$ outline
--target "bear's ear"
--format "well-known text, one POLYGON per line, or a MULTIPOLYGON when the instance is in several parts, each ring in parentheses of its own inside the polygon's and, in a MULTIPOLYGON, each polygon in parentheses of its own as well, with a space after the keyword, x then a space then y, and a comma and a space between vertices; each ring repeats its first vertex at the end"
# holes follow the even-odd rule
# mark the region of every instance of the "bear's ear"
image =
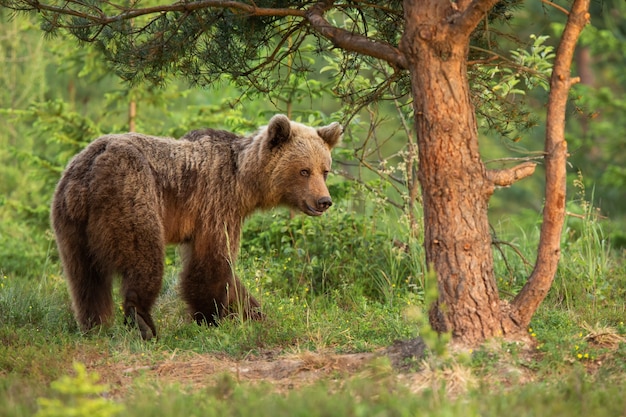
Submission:
POLYGON ((289 141, 291 134, 291 123, 287 116, 280 114, 273 116, 270 121, 267 128, 269 145, 271 149, 278 147, 284 144, 289 141))
POLYGON ((340 141, 342 137, 343 133, 343 127, 339 123, 335 122, 327 126, 316 129, 318 134, 329 147, 330 150, 337 145, 340 141))

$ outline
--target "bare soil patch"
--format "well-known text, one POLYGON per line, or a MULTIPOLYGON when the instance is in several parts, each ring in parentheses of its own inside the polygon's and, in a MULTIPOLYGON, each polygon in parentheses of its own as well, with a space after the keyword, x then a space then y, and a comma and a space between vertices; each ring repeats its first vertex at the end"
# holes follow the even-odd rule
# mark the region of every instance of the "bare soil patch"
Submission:
POLYGON ((254 384, 263 382, 271 384, 280 392, 298 388, 323 379, 344 379, 361 374, 374 359, 387 356, 395 368, 401 371, 410 360, 414 364, 424 357, 424 345, 420 338, 396 343, 390 347, 374 352, 341 354, 326 352, 306 352, 286 355, 268 351, 239 360, 223 355, 185 353, 181 355, 173 354, 168 358, 148 364, 142 358, 135 355, 126 361, 118 361, 103 357, 101 352, 81 352, 79 360, 86 364, 90 372, 97 372, 110 389, 109 394, 115 397, 123 397, 136 378, 148 379, 164 385, 175 383, 197 389, 215 384, 218 377, 227 373, 237 381, 254 384))
POLYGON ((82 359, 90 371, 99 373, 101 381, 109 386, 109 395, 116 397, 124 397, 136 378, 153 380, 160 385, 175 383, 194 389, 199 389, 216 384, 217 378, 225 374, 232 376, 236 381, 254 384, 263 382, 271 384, 280 392, 298 388, 315 382, 322 379, 338 379, 359 373, 368 364, 381 353, 336 354, 307 352, 302 354, 273 357, 252 356, 238 361, 225 356, 207 354, 168 359, 157 363, 147 364, 137 361, 131 365, 127 363, 107 363, 100 358, 91 360, 87 358, 82 359))

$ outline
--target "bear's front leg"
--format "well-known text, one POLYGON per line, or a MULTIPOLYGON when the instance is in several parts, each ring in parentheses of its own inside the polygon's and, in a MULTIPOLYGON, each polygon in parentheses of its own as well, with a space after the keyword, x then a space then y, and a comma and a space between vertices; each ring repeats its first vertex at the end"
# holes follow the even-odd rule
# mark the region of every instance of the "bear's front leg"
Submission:
POLYGON ((261 310, 260 304, 256 298, 251 295, 240 281, 237 276, 233 275, 232 279, 229 283, 227 291, 228 295, 228 309, 227 314, 237 314, 242 315, 245 320, 261 320, 265 317, 261 310))
POLYGON ((212 255, 199 256, 193 253, 187 253, 184 268, 181 274, 181 287, 182 297, 188 305, 190 313, 199 324, 206 323, 210 325, 217 325, 218 320, 231 314, 241 314, 246 319, 262 319, 263 315, 260 311, 260 303, 253 297, 249 293, 232 271, 231 265, 225 257, 212 255))

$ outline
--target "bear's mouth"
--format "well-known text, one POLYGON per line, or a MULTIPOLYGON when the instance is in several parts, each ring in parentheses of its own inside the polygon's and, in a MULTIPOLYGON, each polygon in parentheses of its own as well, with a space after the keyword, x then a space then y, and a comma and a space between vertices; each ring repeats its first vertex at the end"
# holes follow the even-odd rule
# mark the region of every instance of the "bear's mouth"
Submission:
POLYGON ((310 216, 319 216, 323 214, 325 210, 319 210, 315 208, 308 204, 308 202, 304 201, 303 202, 303 207, 302 211, 306 214, 310 216))

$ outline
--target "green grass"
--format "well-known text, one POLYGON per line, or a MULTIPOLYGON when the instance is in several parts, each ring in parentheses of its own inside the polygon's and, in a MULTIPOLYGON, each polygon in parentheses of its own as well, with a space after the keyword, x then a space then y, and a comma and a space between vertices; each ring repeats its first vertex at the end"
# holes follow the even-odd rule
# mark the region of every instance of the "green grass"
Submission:
MULTIPOLYGON (((406 241, 407 246, 396 245, 403 225, 383 212, 361 218, 338 204, 322 220, 299 216, 290 220, 287 213, 276 212, 255 216, 246 228, 238 273, 261 301, 268 319, 263 322, 224 321, 219 327, 200 327, 190 321, 177 291, 178 255, 169 249, 163 291, 154 312, 160 338, 144 343, 135 330, 125 327, 120 310, 111 325, 81 335, 71 314, 69 297, 53 250, 32 274, 0 273, 0 416, 56 415, 123 416, 201 415, 350 416, 380 415, 389 416, 498 416, 504 413, 519 416, 610 416, 624 414, 626 402, 622 393, 626 387, 626 264, 623 253, 611 249, 603 231, 605 224, 593 216, 570 219, 564 235, 563 259, 553 288, 533 319, 529 332, 537 344, 530 347, 495 340, 472 352, 455 352, 439 357, 432 354, 424 361, 410 361, 400 370, 392 367, 386 358, 367 359, 354 368, 341 363, 346 354, 381 351, 398 340, 418 336, 415 311, 423 318, 426 279, 419 242, 406 241), (304 363, 289 372, 280 360, 299 360, 304 363), (260 378, 249 378, 244 368, 255 366, 260 378), (261 365, 278 367, 266 376, 261 365), (86 365, 85 373, 80 373, 77 363, 86 365)), ((518 229, 501 227, 497 236, 515 244, 495 251, 496 272, 503 297, 518 290, 528 275, 522 256, 532 260, 537 237, 535 225, 518 229)), ((28 264, 15 269, 28 272, 28 264)))
POLYGON ((389 377, 378 379, 353 379, 343 384, 318 384, 285 394, 276 394, 266 387, 247 387, 228 379, 222 379, 217 386, 198 392, 191 391, 181 395, 184 388, 174 386, 157 396, 149 389, 147 394, 132 402, 126 411, 131 415, 157 416, 166 415, 190 415, 223 416, 253 415, 257 414, 277 416, 408 416, 500 416, 505 414, 519 416, 616 416, 623 412, 626 402, 621 392, 625 384, 609 386, 593 383, 582 374, 576 374, 564 382, 553 385, 542 383, 523 386, 510 390, 479 389, 462 398, 448 398, 441 389, 426 392, 416 395, 389 377), (334 390, 329 394, 329 385, 334 390))

